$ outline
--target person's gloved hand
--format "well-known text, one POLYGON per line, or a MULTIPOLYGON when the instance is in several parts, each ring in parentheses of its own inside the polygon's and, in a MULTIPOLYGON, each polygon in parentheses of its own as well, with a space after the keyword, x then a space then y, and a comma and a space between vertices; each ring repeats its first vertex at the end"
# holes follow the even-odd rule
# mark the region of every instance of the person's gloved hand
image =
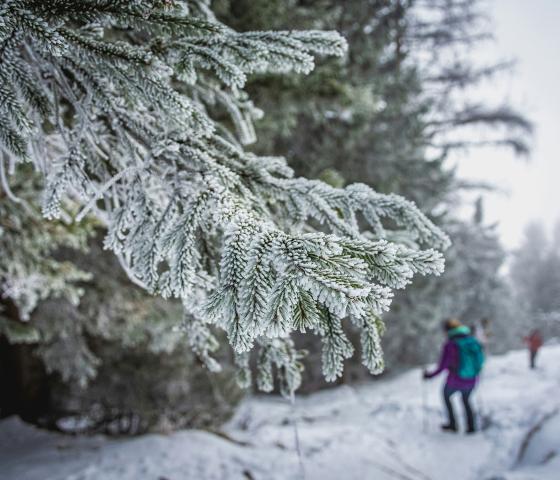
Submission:
POLYGON ((430 378, 429 372, 425 370, 423 372, 423 379, 425 379, 425 380, 430 378))

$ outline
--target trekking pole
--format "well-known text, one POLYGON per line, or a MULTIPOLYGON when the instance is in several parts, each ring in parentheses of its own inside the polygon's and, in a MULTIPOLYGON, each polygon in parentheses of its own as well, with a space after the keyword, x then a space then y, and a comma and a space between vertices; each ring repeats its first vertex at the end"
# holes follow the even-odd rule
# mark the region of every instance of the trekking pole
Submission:
POLYGON ((428 422, 427 411, 428 407, 427 396, 427 388, 425 384, 425 380, 422 376, 421 380, 421 384, 422 406, 422 429, 424 434, 426 434, 428 430, 428 422))
POLYGON ((475 417, 478 421, 478 426, 479 430, 484 430, 487 426, 487 420, 488 420, 484 414, 484 405, 482 396, 481 391, 481 386, 483 378, 483 372, 481 372, 478 379, 477 386, 476 398, 475 411, 475 417))
POLYGON ((481 390, 481 386, 483 378, 483 374, 482 371, 478 378, 477 387, 477 395, 479 411, 481 416, 483 412, 484 408, 483 400, 481 390))
POLYGON ((295 392, 292 390, 290 393, 290 399, 293 429, 294 431, 294 436, 296 451, 298 459, 299 467, 299 471, 301 480, 306 480, 305 466, 304 465, 302 452, 296 415, 295 392))

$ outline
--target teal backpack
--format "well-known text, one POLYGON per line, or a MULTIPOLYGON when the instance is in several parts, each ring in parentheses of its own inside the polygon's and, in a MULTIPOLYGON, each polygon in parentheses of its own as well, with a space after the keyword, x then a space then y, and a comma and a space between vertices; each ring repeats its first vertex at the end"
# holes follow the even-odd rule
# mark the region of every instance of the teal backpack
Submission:
POLYGON ((457 345, 459 353, 459 364, 456 370, 456 374, 461 378, 466 379, 470 379, 478 376, 482 369, 484 362, 484 355, 482 347, 478 340, 472 336, 467 335, 453 338, 452 341, 457 345))

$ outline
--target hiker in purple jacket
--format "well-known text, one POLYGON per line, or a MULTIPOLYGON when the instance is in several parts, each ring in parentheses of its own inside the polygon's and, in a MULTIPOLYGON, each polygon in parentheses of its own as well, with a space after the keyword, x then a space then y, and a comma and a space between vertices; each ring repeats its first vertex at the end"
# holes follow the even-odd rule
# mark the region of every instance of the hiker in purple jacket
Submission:
POLYGON ((423 375, 424 379, 431 379, 447 369, 448 374, 443 393, 444 402, 448 413, 448 423, 441 426, 444 431, 457 432, 457 426, 451 400, 453 394, 460 392, 464 406, 466 417, 467 433, 475 433, 474 416, 469 400, 477 381, 477 376, 484 360, 481 347, 477 340, 470 335, 470 329, 462 324, 456 319, 448 319, 442 324, 448 339, 443 348, 438 368, 431 372, 425 371, 423 375))

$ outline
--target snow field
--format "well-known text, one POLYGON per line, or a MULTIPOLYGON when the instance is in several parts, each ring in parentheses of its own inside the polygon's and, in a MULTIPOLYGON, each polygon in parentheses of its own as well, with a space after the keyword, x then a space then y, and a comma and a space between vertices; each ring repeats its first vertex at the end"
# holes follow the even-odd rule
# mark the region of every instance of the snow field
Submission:
MULTIPOLYGON (((0 480, 291 480, 304 478, 308 480, 448 480, 560 480, 560 346, 543 347, 538 362, 539 368, 533 372, 528 369, 526 351, 517 351, 489 358, 480 386, 473 399, 485 430, 471 436, 439 432, 439 426, 444 420, 440 394, 443 378, 422 383, 420 369, 354 387, 343 386, 296 399, 295 407, 281 398, 270 396, 248 398, 220 434, 190 430, 165 435, 153 434, 127 439, 110 439, 102 436, 88 437, 72 437, 41 431, 13 417, 0 422, 0 480), (299 435, 301 463, 296 450, 294 421, 299 435)), ((462 420, 462 410, 456 397, 456 411, 462 420)))

